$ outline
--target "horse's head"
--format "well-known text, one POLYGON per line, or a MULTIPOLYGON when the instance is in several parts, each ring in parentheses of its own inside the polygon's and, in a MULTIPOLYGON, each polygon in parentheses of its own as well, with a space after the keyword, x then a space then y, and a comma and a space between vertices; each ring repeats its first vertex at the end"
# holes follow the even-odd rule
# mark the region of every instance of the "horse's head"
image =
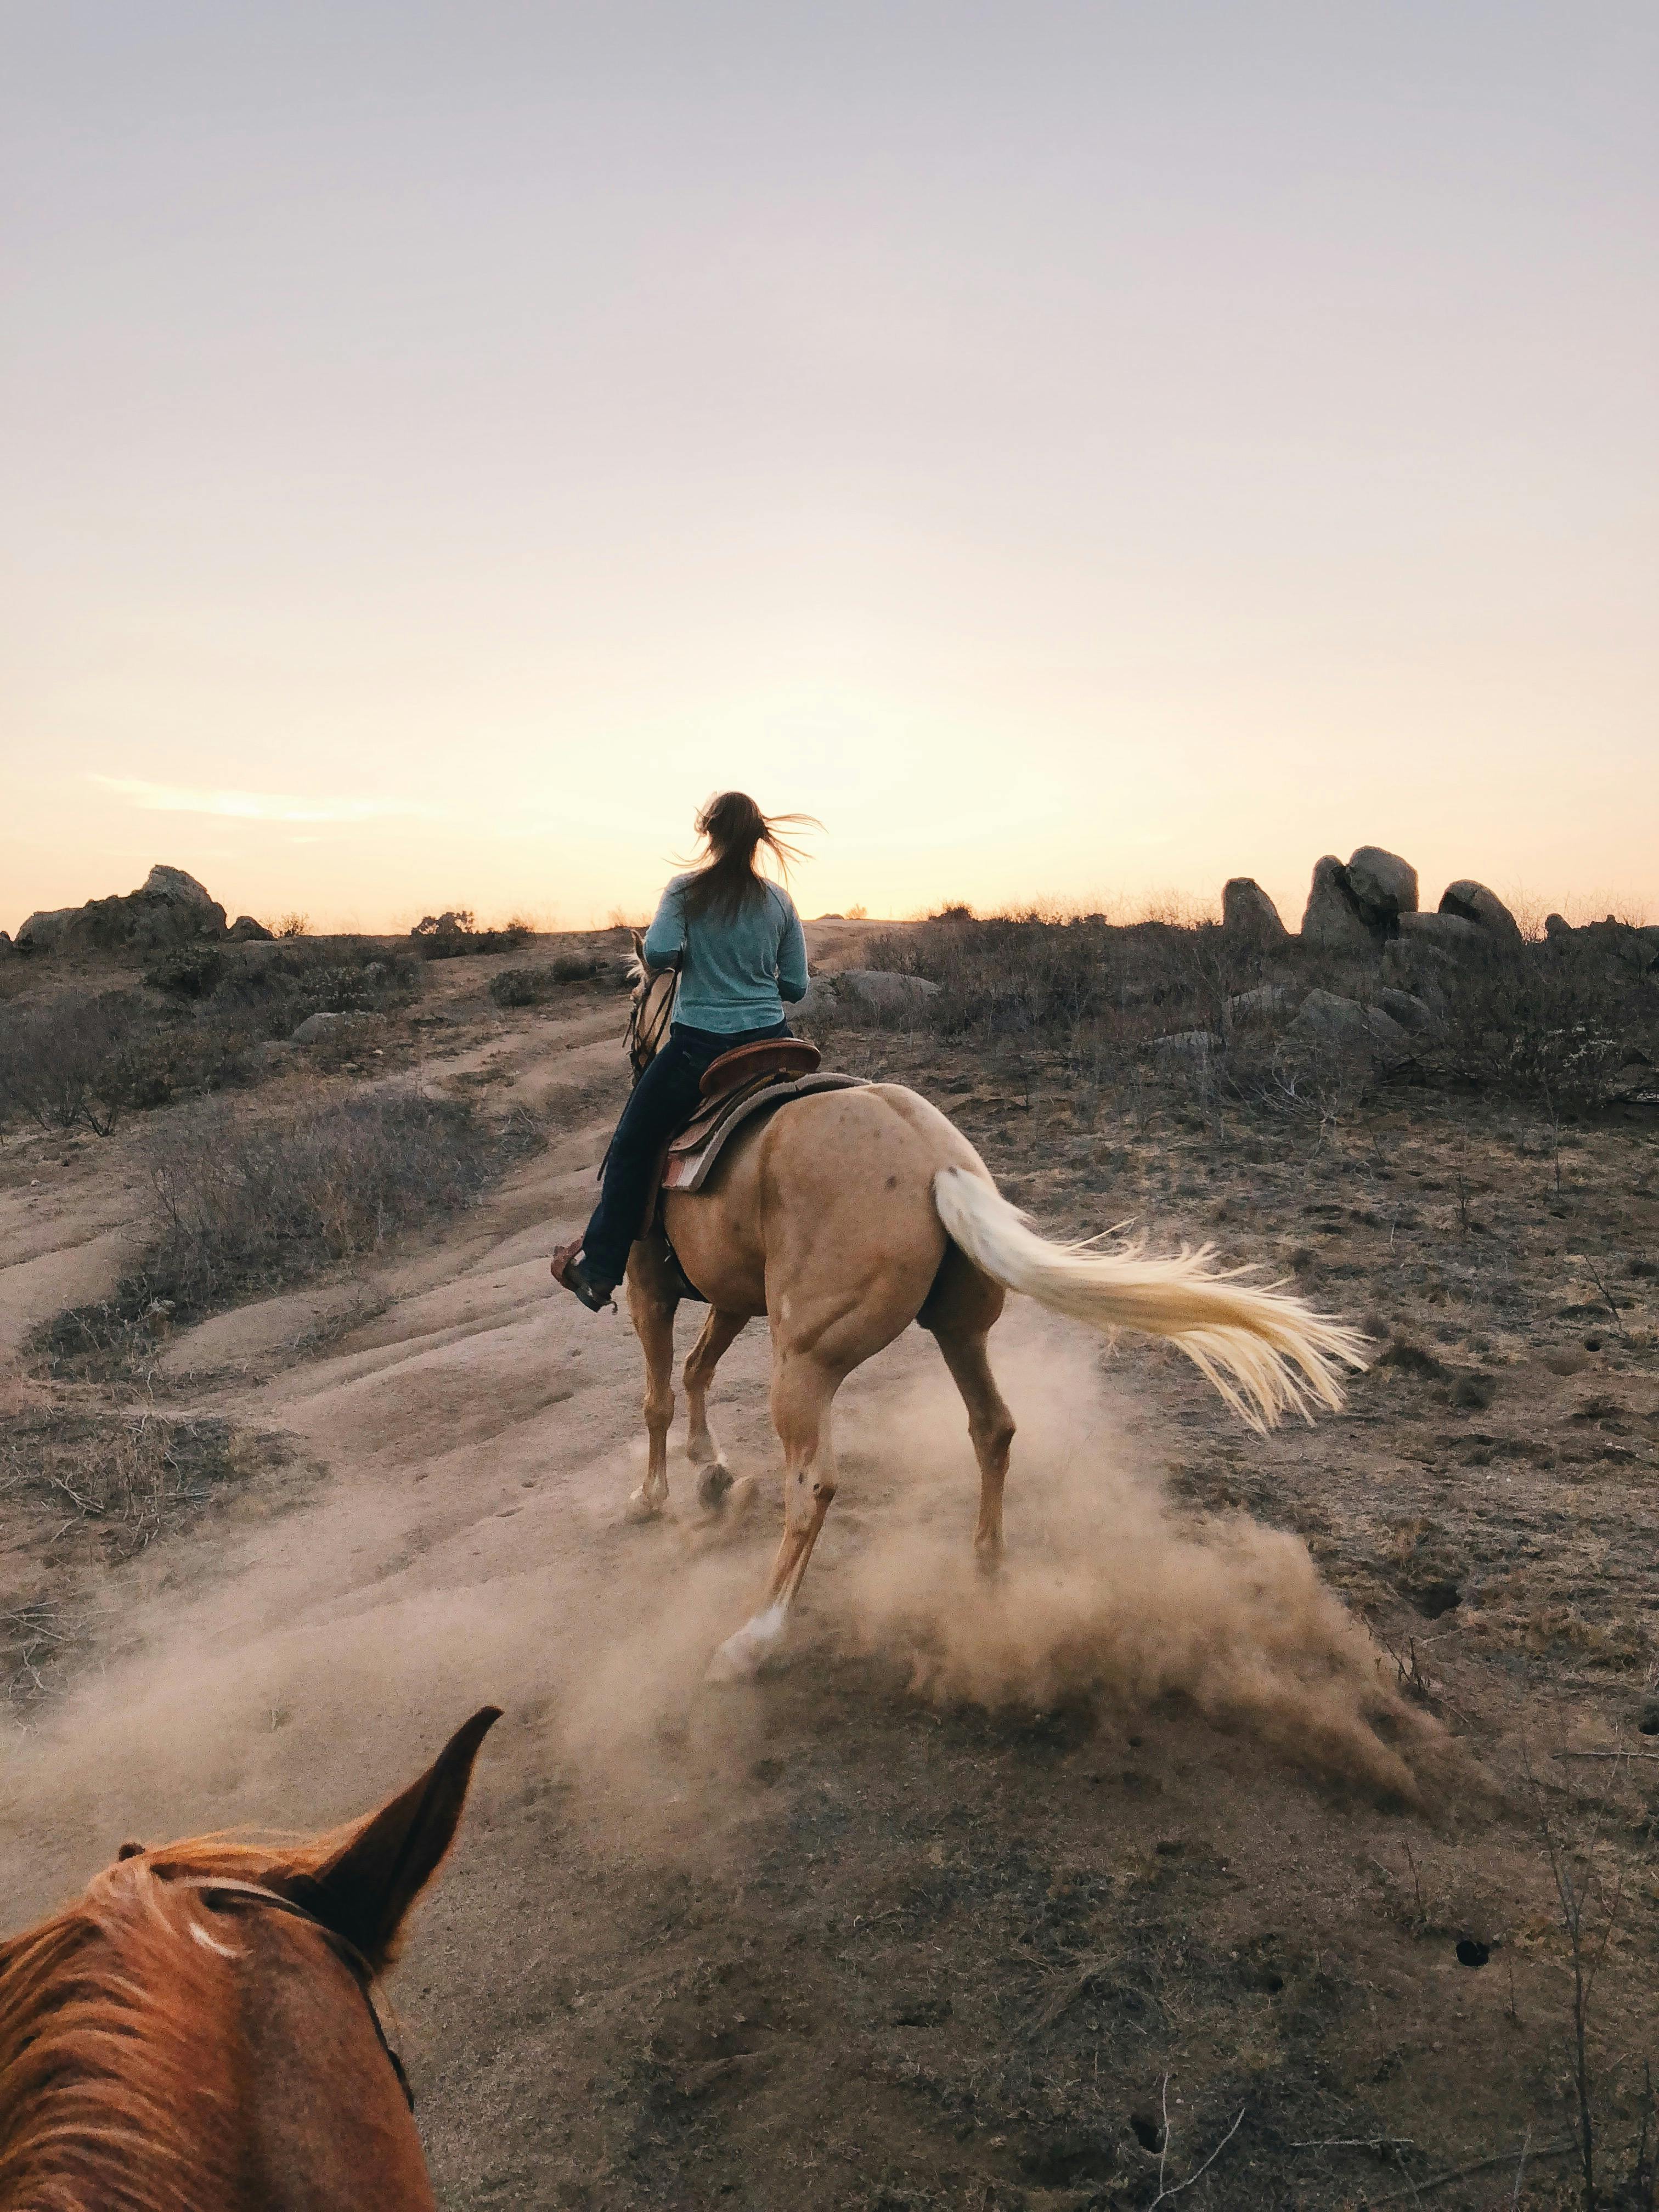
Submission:
POLYGON ((417 1781, 363 1820, 304 1844, 261 1845, 213 1835, 149 1850, 129 1843, 75 1905, 0 1948, 0 2201, 114 2202, 180 2212, 234 2212, 300 2196, 319 2208, 433 2204, 402 2069, 381 2026, 371 1989, 395 1951, 406 1914, 443 1859, 456 1832, 478 1747, 499 1711, 488 1706, 468 1721, 417 1781))
POLYGON ((643 935, 637 929, 632 932, 634 951, 628 970, 632 987, 626 1042, 635 1082, 667 1040, 678 980, 678 965, 653 972, 645 963, 643 935))

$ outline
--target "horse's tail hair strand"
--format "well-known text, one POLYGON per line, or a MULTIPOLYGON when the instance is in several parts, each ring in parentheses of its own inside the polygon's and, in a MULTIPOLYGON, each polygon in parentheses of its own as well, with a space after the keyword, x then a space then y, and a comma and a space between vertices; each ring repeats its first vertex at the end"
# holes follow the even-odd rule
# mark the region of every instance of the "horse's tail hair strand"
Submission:
POLYGON ((1316 1403, 1336 1410, 1343 1404, 1342 1370, 1365 1367, 1364 1340, 1358 1333, 1277 1287, 1245 1281, 1245 1270, 1217 1269, 1210 1246, 1163 1258, 1146 1258, 1139 1242, 1105 1250, 1056 1245, 1041 1237, 988 1180, 965 1168, 949 1168, 933 1176, 934 1203, 943 1226, 970 1261, 991 1279, 1053 1310, 1108 1333, 1124 1326, 1167 1339, 1188 1356, 1235 1411, 1255 1429, 1264 1431, 1289 1411, 1311 1420, 1316 1403))

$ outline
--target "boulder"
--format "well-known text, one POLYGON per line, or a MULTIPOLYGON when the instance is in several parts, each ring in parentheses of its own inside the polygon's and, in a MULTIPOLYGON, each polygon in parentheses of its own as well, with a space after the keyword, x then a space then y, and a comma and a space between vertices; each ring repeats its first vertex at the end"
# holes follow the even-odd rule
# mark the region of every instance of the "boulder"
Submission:
POLYGON ((1401 858, 1376 847, 1361 847, 1352 856, 1347 865, 1347 886, 1363 916, 1372 927, 1390 934, 1401 915, 1419 909, 1418 880, 1415 870, 1401 858))
POLYGON ((275 942, 274 933, 256 919, 248 915, 240 915, 231 926, 228 933, 230 939, 239 942, 275 942))
POLYGON ((1385 987, 1376 993, 1374 1006, 1415 1037, 1430 1040, 1440 1035, 1443 1026, 1439 1015, 1420 997, 1404 989, 1385 987))
POLYGON ((197 940, 222 939, 227 933, 224 910, 198 880, 183 871, 158 863, 136 891, 89 901, 82 908, 52 910, 32 915, 21 929, 18 941, 33 951, 165 951, 197 940))
POLYGON ((1226 1000, 1226 1014, 1230 1023, 1260 1018, 1279 1012, 1291 1002, 1295 994, 1288 986, 1266 982, 1247 992, 1232 995, 1226 1000))
POLYGON ((1490 890, 1472 879, 1462 879, 1448 886, 1439 903, 1439 914, 1461 918, 1476 926, 1488 943, 1519 948, 1524 941, 1518 926, 1510 912, 1490 890))
POLYGON ((1340 953, 1369 952, 1375 949, 1378 938, 1365 919, 1349 886, 1347 869, 1334 856, 1325 855, 1316 865, 1302 923, 1303 942, 1321 950, 1340 953))
POLYGON ((1219 1054, 1224 1050, 1224 1039, 1215 1033, 1202 1030, 1170 1034, 1152 1039, 1152 1049, 1158 1060, 1166 1065, 1183 1064, 1197 1067, 1206 1066, 1212 1055, 1219 1054))
POLYGON ((1367 1057, 1384 1066, 1396 1065, 1413 1056, 1412 1036, 1389 1012, 1318 988, 1310 994, 1286 1033, 1286 1040, 1310 1048, 1339 1056, 1367 1057))
POLYGON ((1285 945, 1290 939, 1275 904, 1252 878, 1232 878, 1224 885, 1222 928, 1227 936, 1252 949, 1272 950, 1285 945))
POLYGON ((823 1022, 832 1022, 837 1018, 840 1009, 836 993, 829 978, 821 975, 814 975, 810 978, 806 993, 802 1000, 786 1008, 786 1014, 792 1023, 797 1020, 823 1022))
POLYGON ((303 1020, 292 1034, 289 1042, 295 1044, 309 1045, 337 1034, 385 1026, 386 1017, 378 1012, 352 1010, 342 1012, 317 1012, 303 1020))
POLYGON ((1480 926, 1465 917, 1449 911, 1403 914, 1399 923, 1402 939, 1454 955, 1476 949, 1483 940, 1480 926))
POLYGON ((1570 939, 1574 933, 1571 927, 1559 913, 1552 912, 1547 918, 1545 924, 1545 933, 1547 940, 1570 939))
POLYGON ((872 1016, 887 1018, 919 1017, 941 989, 939 984, 919 976, 892 971, 845 969, 834 975, 833 985, 842 1018, 854 1020, 872 1016))

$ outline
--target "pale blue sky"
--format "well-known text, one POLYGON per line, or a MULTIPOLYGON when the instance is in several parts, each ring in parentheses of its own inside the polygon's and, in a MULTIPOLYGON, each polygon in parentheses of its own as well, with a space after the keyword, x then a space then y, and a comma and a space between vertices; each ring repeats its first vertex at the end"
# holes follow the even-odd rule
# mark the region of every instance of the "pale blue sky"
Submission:
POLYGON ((0 724, 11 801, 0 830, 0 920, 135 883, 156 857, 192 868, 233 908, 382 923, 457 902, 576 921, 648 900, 702 795, 729 782, 827 822, 803 905, 906 910, 941 897, 1125 899, 1252 872, 1294 907, 1319 853, 1381 841, 1416 861, 1429 894, 1465 872, 1547 902, 1659 903, 1659 778, 1653 726, 1659 19, 1650 6, 1043 4, 498 5, 56 0, 4 6, 6 558, 0 724))

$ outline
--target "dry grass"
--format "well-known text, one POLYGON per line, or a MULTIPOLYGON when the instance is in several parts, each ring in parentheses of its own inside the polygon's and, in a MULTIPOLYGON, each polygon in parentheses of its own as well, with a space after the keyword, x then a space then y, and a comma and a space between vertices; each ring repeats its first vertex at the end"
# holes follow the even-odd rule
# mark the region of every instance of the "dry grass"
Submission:
POLYGON ((11 1705, 27 1703, 49 1686, 50 1670, 74 1651, 80 1634, 78 1570, 91 1565, 116 1565, 192 1522, 210 1504, 291 1457, 286 1439, 212 1416, 165 1418, 149 1407, 119 1409, 58 1405, 14 1415, 0 1441, 0 1490, 14 1560, 31 1559, 35 1574, 0 1609, 0 1696, 11 1705))
POLYGON ((492 1122, 468 1099, 393 1090, 355 1094, 321 1089, 273 1112, 212 1100, 177 1118, 150 1143, 148 1161, 154 1195, 152 1241, 109 1300, 61 1314, 33 1341, 52 1374, 85 1376, 143 1364, 172 1329, 214 1311, 303 1281, 331 1265, 363 1256, 418 1223, 472 1202, 498 1174, 542 1141, 538 1125, 521 1111, 492 1122))
POLYGON ((107 1136, 127 1113, 152 1109, 190 1096, 252 1087, 271 1072, 258 1047, 289 1036, 305 1018, 318 1012, 388 1013, 407 1007, 420 993, 423 970, 410 953, 389 953, 372 941, 316 941, 274 948, 193 947, 169 956, 144 972, 149 994, 126 989, 94 994, 67 988, 34 1003, 0 1006, 0 1121, 33 1121, 47 1130, 81 1127, 107 1136))

